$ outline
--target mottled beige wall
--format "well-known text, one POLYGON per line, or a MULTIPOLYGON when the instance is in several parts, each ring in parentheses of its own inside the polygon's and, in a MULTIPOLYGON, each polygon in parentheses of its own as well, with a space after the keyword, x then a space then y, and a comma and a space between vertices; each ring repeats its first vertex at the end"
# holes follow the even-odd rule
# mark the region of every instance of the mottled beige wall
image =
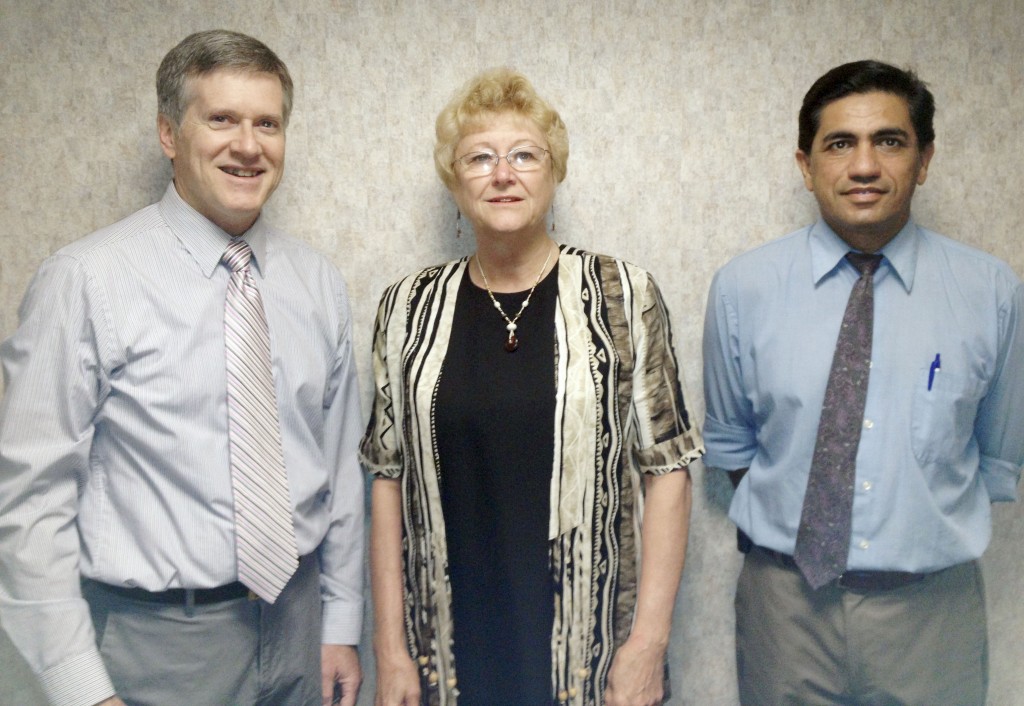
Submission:
MULTIPOLYGON (((655 272, 669 304, 695 416, 701 419, 699 341, 706 290, 712 273, 732 255, 805 224, 816 212, 794 165, 797 108, 810 82, 836 63, 872 57, 917 68, 937 97, 937 156, 915 203, 917 219, 930 227, 996 253, 1024 274, 1024 211, 1020 204, 1024 147, 1024 0, 752 1, 666 0, 546 2, 542 0, 341 3, 319 0, 172 3, 162 0, 0 0, 0 336, 15 329, 17 304, 38 262, 58 247, 159 198, 170 174, 156 142, 153 75, 163 53, 190 31, 214 27, 234 28, 262 38, 289 64, 297 84, 296 108, 288 134, 288 172, 269 209, 274 221, 329 253, 347 275, 354 304, 365 402, 372 316, 381 288, 407 271, 469 251, 472 239, 454 240, 454 207, 432 170, 433 118, 455 88, 480 68, 506 63, 523 70, 560 110, 569 128, 572 148, 569 173, 556 198, 557 239, 627 258, 655 272)), ((728 484, 697 471, 695 513, 672 651, 676 704, 735 704, 731 603, 738 560, 725 510, 728 484)), ((993 705, 1021 703, 1024 615, 1016 600, 1024 567, 1024 511, 1017 506, 998 508, 986 569, 990 601, 993 705)), ((372 703, 370 685, 360 703, 372 703)))

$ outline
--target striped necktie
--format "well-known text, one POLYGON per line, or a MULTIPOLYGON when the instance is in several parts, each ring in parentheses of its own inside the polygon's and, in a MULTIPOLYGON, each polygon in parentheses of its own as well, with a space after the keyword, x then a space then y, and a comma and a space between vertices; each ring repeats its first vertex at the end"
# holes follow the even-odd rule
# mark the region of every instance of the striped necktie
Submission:
POLYGON ((850 252, 845 256, 861 273, 850 294, 841 325, 826 389, 793 558, 811 586, 817 589, 838 578, 846 571, 851 534, 856 458, 862 429, 871 360, 873 323, 873 276, 882 259, 881 255, 850 252))
POLYGON ((285 469, 271 363, 268 328, 261 297, 249 269, 252 252, 245 240, 234 238, 226 249, 221 261, 231 270, 225 305, 225 339, 230 462, 235 509, 235 529, 238 579, 264 600, 273 603, 297 568, 297 556, 290 497, 285 469))

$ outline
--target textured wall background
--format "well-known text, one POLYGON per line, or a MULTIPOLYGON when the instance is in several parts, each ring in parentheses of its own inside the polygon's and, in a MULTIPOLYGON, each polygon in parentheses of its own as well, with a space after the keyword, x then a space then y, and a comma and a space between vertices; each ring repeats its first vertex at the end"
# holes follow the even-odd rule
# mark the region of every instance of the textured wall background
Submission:
MULTIPOLYGON (((454 207, 432 169, 433 118, 455 89, 479 69, 505 63, 523 70, 566 119, 572 143, 569 173, 556 198, 557 239, 630 259, 656 273, 670 307, 695 419, 702 419, 699 343, 706 290, 714 270, 735 254, 808 223, 817 213, 795 167, 796 115, 802 95, 816 77, 837 63, 874 57, 918 69, 937 97, 937 156, 914 205, 920 223, 993 252, 1024 273, 1024 210, 1020 205, 1024 143, 1024 0, 870 0, 853 5, 837 0, 663 0, 548 2, 542 0, 412 1, 255 0, 246 3, 109 0, 0 0, 0 337, 15 329, 17 305, 32 273, 48 253, 159 198, 171 173, 156 143, 153 77, 162 55, 188 32, 214 27, 233 28, 260 37, 287 62, 298 85, 285 180, 268 208, 272 219, 331 255, 348 277, 356 318, 356 342, 366 402, 372 317, 383 286, 415 268, 469 252, 472 239, 454 240, 454 207)), ((731 600, 739 562, 731 526, 723 514, 729 495, 727 481, 698 470, 693 524, 671 655, 677 704, 735 704, 731 600)), ((1018 505, 997 508, 993 543, 985 560, 989 596, 992 667, 991 704, 1021 704, 1024 616, 1016 596, 1024 567, 1024 510, 1018 505)), ((31 688, 15 667, 0 668, 0 703, 29 704, 31 688)), ((372 655, 365 642, 368 677, 360 703, 372 704, 372 655)), ((14 664, 9 648, 0 646, 0 664, 14 664)))

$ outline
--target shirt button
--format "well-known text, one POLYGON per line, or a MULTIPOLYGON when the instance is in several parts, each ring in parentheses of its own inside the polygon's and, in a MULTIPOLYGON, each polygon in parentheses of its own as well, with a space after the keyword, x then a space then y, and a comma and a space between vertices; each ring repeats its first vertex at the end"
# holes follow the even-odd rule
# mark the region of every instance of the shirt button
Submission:
POLYGON ((870 544, 867 540, 861 540, 858 545, 859 549, 865 550, 869 548, 870 544))
POLYGON ((868 419, 865 419, 863 424, 864 428, 869 429, 873 428, 874 424, 872 420, 868 419))
POLYGON ((871 481, 864 481, 862 484, 862 489, 866 491, 870 491, 872 489, 873 485, 871 481))

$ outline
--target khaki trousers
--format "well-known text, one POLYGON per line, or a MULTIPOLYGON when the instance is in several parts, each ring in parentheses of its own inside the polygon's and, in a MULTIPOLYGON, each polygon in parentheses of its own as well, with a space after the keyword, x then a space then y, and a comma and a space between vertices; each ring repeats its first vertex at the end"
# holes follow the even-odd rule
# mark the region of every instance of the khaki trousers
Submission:
POLYGON ((808 706, 831 705, 858 706, 984 706, 988 682, 987 633, 983 582, 978 562, 969 562, 931 574, 922 581, 896 589, 863 593, 828 586, 813 592, 798 571, 755 547, 745 558, 735 598, 737 667, 741 703, 745 706, 808 706))

